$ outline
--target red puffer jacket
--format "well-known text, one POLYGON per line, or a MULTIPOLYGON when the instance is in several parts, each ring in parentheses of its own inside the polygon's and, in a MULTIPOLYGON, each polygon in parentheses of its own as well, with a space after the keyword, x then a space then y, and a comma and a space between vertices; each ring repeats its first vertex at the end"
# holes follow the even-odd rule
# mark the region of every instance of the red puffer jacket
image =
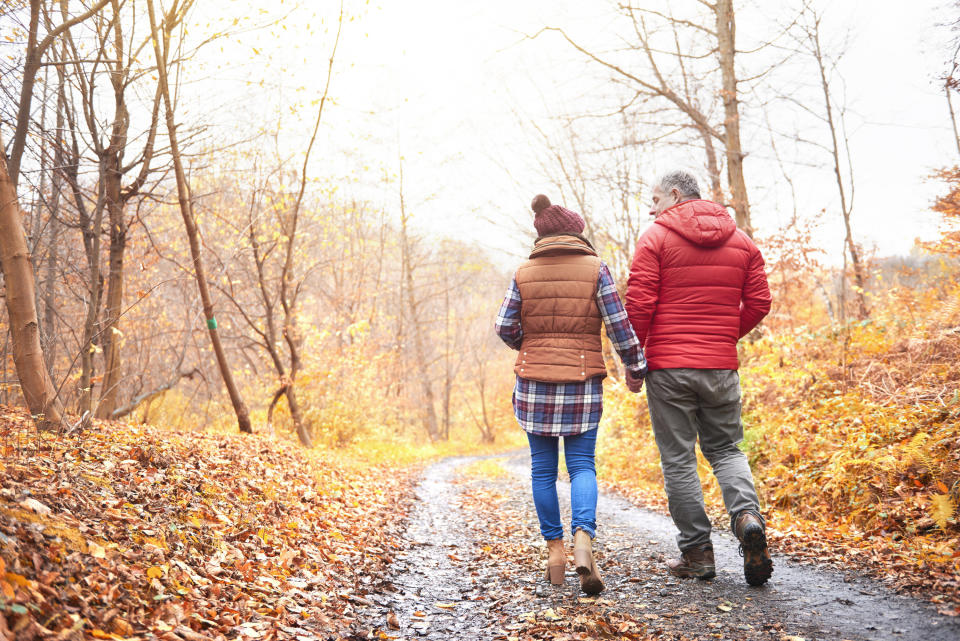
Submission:
POLYGON ((664 211, 638 240, 627 286, 625 305, 631 323, 644 349, 650 370, 670 368, 738 369, 736 342, 755 327, 769 311, 771 299, 761 253, 753 242, 735 223, 723 206, 707 200, 690 200, 678 204, 664 211))

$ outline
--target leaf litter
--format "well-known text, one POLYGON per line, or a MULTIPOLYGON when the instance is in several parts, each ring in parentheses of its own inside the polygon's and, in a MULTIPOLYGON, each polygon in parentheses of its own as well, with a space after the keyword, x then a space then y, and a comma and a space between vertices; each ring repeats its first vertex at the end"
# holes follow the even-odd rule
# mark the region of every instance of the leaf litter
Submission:
POLYGON ((92 429, 75 436, 37 436, 26 413, 0 406, 0 436, 4 445, 0 476, 0 640, 161 639, 165 641, 311 639, 336 639, 346 634, 372 580, 391 562, 405 509, 411 500, 412 472, 348 462, 259 435, 227 435, 95 421, 92 429))

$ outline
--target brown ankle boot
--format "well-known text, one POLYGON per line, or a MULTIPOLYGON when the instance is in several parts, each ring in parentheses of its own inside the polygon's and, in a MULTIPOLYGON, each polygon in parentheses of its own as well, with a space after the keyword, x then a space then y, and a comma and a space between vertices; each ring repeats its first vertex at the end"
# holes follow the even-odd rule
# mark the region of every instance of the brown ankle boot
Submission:
POLYGON ((545 577, 552 585, 562 585, 564 581, 565 564, 566 556, 562 539, 546 540, 548 554, 546 575, 545 577))
POLYGON ((763 522, 754 514, 750 512, 743 512, 736 519, 734 529, 736 535, 740 542, 740 554, 744 559, 744 575, 747 583, 753 586, 763 585, 772 575, 773 567, 772 559, 768 551, 763 522))
POLYGON ((678 577, 685 578, 695 577, 701 579, 708 579, 716 576, 714 555, 712 543, 707 543, 681 552, 681 558, 667 561, 667 566, 671 574, 678 577))
POLYGON ((594 559, 592 549, 592 540, 588 533, 578 528, 574 535, 574 551, 575 569, 580 578, 581 589, 588 594, 598 594, 605 588, 594 559))

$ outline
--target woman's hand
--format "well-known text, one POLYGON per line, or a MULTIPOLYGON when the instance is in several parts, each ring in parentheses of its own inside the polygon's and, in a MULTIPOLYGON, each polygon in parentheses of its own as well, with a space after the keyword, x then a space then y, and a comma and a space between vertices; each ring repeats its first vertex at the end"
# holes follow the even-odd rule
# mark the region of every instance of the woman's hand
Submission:
POLYGON ((644 379, 643 374, 635 377, 631 371, 627 371, 624 378, 628 389, 634 393, 639 393, 642 389, 644 379))

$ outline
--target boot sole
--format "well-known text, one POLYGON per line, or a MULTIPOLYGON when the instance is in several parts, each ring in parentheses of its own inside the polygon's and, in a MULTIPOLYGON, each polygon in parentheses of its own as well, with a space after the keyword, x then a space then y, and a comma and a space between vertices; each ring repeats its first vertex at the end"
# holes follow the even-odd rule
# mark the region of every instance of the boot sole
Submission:
POLYGON ((681 578, 696 578, 701 580, 705 580, 713 578, 716 576, 715 565, 704 565, 697 568, 679 569, 675 570, 668 567, 669 572, 674 576, 681 578))
POLYGON ((603 591, 605 586, 600 579, 595 577, 593 578, 585 578, 581 579, 581 588, 584 593, 592 595, 597 594, 603 591))
POLYGON ((744 561, 744 578, 750 586, 761 586, 769 580, 773 571, 773 564, 767 553, 767 542, 763 528, 755 525, 752 527, 748 527, 744 533, 742 542, 744 561))

